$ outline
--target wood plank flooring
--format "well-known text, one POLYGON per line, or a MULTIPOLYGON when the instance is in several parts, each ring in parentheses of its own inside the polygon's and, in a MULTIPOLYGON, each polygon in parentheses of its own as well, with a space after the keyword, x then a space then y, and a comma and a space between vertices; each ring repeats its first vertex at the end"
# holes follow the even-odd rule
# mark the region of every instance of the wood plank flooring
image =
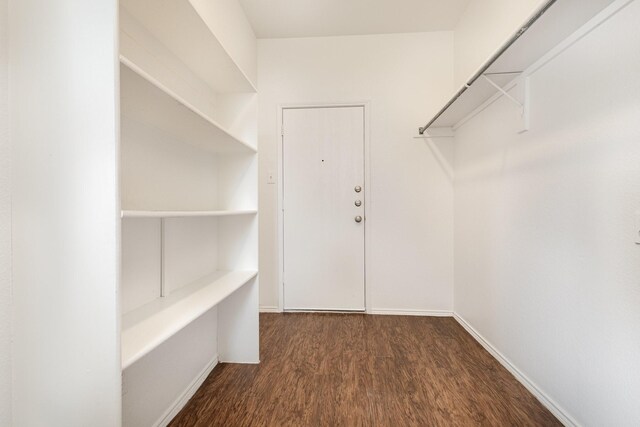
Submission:
POLYGON ((221 364, 214 369, 203 385, 170 425, 174 427, 183 426, 482 426, 557 426, 561 425, 525 388, 488 353, 452 318, 359 315, 354 314, 260 314, 261 365, 221 364))

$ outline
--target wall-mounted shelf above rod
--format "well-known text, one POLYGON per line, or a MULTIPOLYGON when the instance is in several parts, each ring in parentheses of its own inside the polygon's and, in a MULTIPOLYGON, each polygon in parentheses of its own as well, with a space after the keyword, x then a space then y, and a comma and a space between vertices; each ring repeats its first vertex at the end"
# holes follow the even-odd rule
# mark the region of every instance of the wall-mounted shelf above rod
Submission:
MULTIPOLYGON (((512 82, 555 47, 616 0, 549 0, 482 66, 463 87, 459 89, 439 111, 424 126, 419 128, 419 134, 424 135, 426 130, 432 128, 453 128, 496 94, 498 89, 504 95, 512 82), (491 84, 488 84, 486 77, 490 78, 491 84)), ((511 99, 525 108, 524 102, 509 95, 511 99)))

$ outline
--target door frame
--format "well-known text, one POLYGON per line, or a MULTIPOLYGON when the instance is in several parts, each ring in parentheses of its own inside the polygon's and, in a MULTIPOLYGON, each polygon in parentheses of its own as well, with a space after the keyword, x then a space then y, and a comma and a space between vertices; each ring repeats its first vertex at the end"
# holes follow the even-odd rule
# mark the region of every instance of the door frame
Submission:
POLYGON ((364 273, 365 313, 369 313, 372 306, 370 289, 368 285, 369 269, 370 264, 368 260, 370 251, 369 250, 371 227, 367 224, 371 216, 371 202, 370 147, 370 107, 371 101, 366 101, 325 103, 321 102, 313 103, 287 103, 278 105, 277 124, 278 152, 277 156, 278 168, 277 175, 278 211, 277 219, 278 265, 278 282, 279 286, 278 307, 278 312, 284 312, 284 227, 283 202, 284 190, 283 131, 283 110, 294 109, 337 108, 352 107, 363 107, 364 111, 364 207, 365 214, 364 251, 364 273))

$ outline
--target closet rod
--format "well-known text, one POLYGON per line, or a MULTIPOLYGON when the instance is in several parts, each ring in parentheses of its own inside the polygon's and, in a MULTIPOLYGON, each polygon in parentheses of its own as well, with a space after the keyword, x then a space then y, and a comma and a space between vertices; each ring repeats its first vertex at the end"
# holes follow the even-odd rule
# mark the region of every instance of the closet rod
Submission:
MULTIPOLYGON (((419 128, 419 134, 423 135, 426 130, 456 101, 474 82, 484 74, 489 74, 485 72, 495 63, 495 61, 502 55, 531 27, 557 0, 548 0, 546 4, 523 25, 518 32, 513 35, 482 67, 454 96, 425 126, 419 128)), ((506 74, 511 72, 505 72, 506 74)))

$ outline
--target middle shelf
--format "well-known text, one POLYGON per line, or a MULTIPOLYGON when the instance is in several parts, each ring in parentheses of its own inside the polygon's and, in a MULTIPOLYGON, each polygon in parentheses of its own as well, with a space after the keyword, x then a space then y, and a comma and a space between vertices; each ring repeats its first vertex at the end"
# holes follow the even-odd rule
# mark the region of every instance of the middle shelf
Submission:
POLYGON ((121 214, 122 218, 175 218, 198 217, 223 217, 228 216, 251 215, 257 214, 257 210, 227 210, 205 211, 167 211, 145 210, 123 210, 121 214))
POLYGON ((257 276, 257 271, 250 270, 246 271, 218 271, 202 278, 172 293, 168 297, 159 298, 124 315, 122 319, 122 333, 121 337, 122 355, 122 369, 126 369, 210 309, 217 305, 234 292, 257 276))

